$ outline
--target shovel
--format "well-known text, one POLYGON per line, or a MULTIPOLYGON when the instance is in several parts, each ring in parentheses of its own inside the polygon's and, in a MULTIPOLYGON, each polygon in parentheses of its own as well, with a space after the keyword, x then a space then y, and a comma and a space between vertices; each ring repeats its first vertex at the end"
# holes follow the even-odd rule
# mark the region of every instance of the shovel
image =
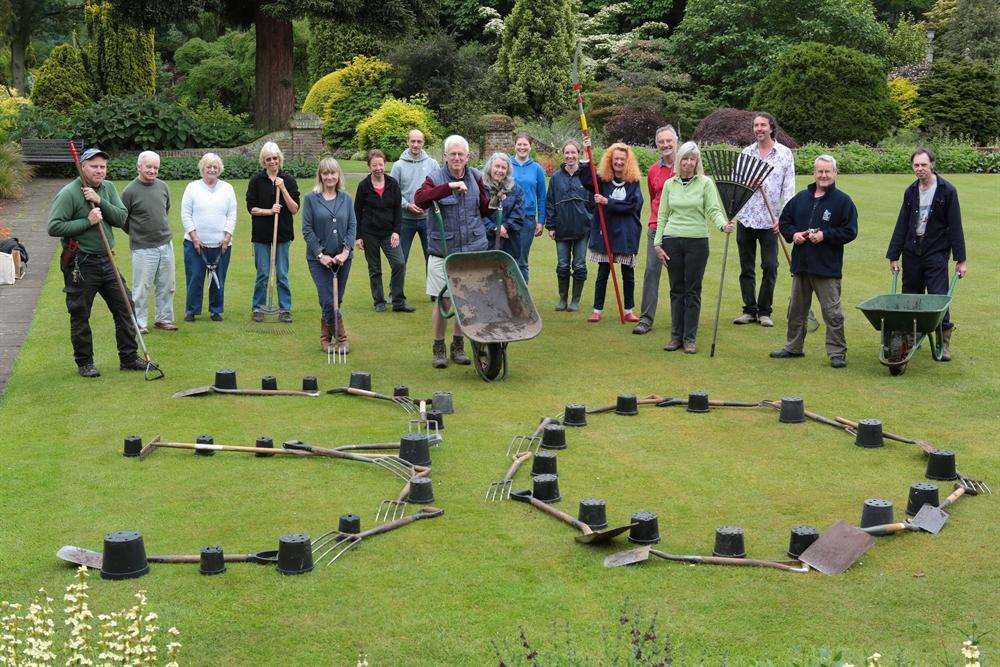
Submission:
POLYGON ((911 522, 922 530, 937 535, 940 531, 950 516, 943 509, 952 504, 965 494, 974 495, 979 493, 973 485, 955 484, 955 491, 936 507, 930 504, 924 504, 919 511, 913 518, 911 522))
POLYGON ((799 556, 800 561, 821 572, 828 575, 840 574, 850 567, 875 544, 874 536, 839 519, 799 556))
MULTIPOLYGON (((93 569, 101 569, 103 562, 103 555, 99 552, 75 546, 66 545, 60 548, 56 553, 57 558, 68 563, 93 569)), ((245 554, 224 554, 224 561, 228 563, 235 563, 246 562, 260 564, 272 564, 277 563, 277 549, 245 554)), ((182 564, 200 564, 200 555, 153 555, 147 557, 147 561, 151 563, 182 564)))
POLYGON ((195 396, 199 396, 216 393, 221 394, 253 396, 298 396, 317 397, 321 394, 317 391, 284 390, 242 389, 221 389, 214 386, 206 386, 177 392, 171 397, 176 398, 195 396))
POLYGON ((645 561, 652 555, 669 561, 684 562, 694 564, 706 564, 736 566, 763 567, 798 573, 806 573, 810 570, 808 565, 795 566, 796 561, 788 562, 781 562, 752 559, 689 555, 679 555, 669 554, 647 546, 637 548, 613 554, 605 558, 604 565, 609 568, 619 567, 645 561))
POLYGON ((584 544, 597 544, 611 541, 615 537, 630 530, 637 524, 633 524, 596 531, 592 529, 586 524, 538 499, 534 498, 530 490, 526 489, 510 493, 510 499, 530 504, 538 509, 576 528, 581 534, 575 537, 576 542, 584 544))

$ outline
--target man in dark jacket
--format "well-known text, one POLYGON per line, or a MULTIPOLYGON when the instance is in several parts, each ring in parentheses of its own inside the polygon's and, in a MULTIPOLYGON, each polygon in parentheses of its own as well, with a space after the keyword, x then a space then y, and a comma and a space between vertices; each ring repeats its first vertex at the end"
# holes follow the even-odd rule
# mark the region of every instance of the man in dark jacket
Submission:
POLYGON ((836 188, 837 167, 835 159, 829 155, 819 155, 814 162, 814 183, 794 196, 785 206, 780 216, 779 231, 786 240, 793 243, 792 266, 793 279, 788 314, 787 342, 783 348, 770 354, 772 358, 802 357, 808 313, 814 291, 818 298, 826 328, 826 350, 833 368, 844 368, 847 364, 843 313, 840 299, 843 258, 843 246, 855 239, 858 231, 857 209, 849 196, 836 188))
MULTIPOLYGON (((917 179, 905 190, 902 204, 886 255, 893 273, 900 271, 900 259, 902 255, 902 292, 918 294, 947 294, 949 286, 948 260, 951 255, 956 261, 955 270, 961 278, 966 274, 966 251, 958 196, 955 187, 934 172, 935 159, 930 149, 919 148, 911 155, 911 166, 917 179)), ((950 344, 954 324, 950 320, 950 314, 946 313, 943 323, 944 349, 940 361, 951 361, 950 344)))

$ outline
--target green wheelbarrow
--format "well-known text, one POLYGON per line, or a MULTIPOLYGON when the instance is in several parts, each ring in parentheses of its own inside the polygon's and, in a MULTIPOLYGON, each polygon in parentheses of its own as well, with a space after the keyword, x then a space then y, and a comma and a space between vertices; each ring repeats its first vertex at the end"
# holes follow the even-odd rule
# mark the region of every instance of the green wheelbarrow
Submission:
POLYGON ((532 339, 540 334, 542 327, 541 318, 534 305, 526 283, 513 257, 507 253, 497 249, 483 251, 454 253, 447 256, 444 265, 446 285, 439 293, 437 301, 441 313, 445 318, 455 317, 464 335, 471 340, 472 362, 478 375, 487 382, 506 379, 508 369, 507 345, 512 342, 532 339), (448 297, 450 292, 451 308, 446 311, 443 306, 443 299, 448 297))
POLYGON ((951 304, 955 287, 960 276, 956 273, 952 280, 947 294, 896 294, 898 272, 893 272, 891 293, 870 298, 857 306, 876 330, 881 331, 882 337, 878 360, 888 368, 892 376, 901 375, 914 355, 922 346, 925 339, 929 337, 932 356, 936 360, 941 360, 944 344, 942 323, 951 304))

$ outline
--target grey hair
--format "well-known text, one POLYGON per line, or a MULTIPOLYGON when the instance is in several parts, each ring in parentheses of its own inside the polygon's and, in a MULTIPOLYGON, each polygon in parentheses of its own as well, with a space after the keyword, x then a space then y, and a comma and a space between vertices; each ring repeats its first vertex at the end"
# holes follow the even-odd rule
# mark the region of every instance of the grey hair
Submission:
POLYGON ((509 192, 513 190, 514 186, 513 167, 509 156, 502 152, 494 152, 487 160, 483 168, 483 180, 485 185, 491 190, 499 190, 505 192, 509 192), (503 183, 497 183, 493 180, 492 171, 492 166, 499 160, 504 161, 507 165, 508 171, 503 183))
POLYGON ((137 160, 137 168, 141 168, 142 164, 145 159, 151 159, 155 158, 158 163, 162 160, 156 152, 147 150, 139 153, 137 160))
POLYGON ((696 170, 696 174, 700 175, 704 175, 704 169, 701 157, 700 149, 696 143, 692 141, 688 141, 681 145, 676 154, 675 161, 675 173, 679 174, 682 160, 688 153, 693 154, 698 158, 698 162, 696 170))
POLYGON ((338 179, 336 187, 336 191, 338 194, 343 191, 345 187, 343 171, 337 160, 330 155, 321 159, 318 164, 316 174, 316 181, 312 191, 318 194, 322 194, 324 188, 322 180, 323 173, 334 172, 338 174, 338 179))
POLYGON ((836 159, 832 155, 826 154, 822 154, 817 156, 814 160, 813 167, 816 167, 817 163, 821 162, 826 162, 832 165, 834 172, 838 171, 836 159))
POLYGON ((657 129, 654 134, 654 138, 663 132, 669 131, 674 135, 675 139, 679 141, 680 139, 679 133, 677 131, 671 124, 667 124, 658 128, 657 129))
POLYGON ((261 147, 259 155, 259 163, 262 168, 265 167, 264 159, 267 157, 276 156, 279 162, 279 168, 283 166, 284 158, 283 154, 278 144, 272 141, 268 141, 261 147))
POLYGON ((223 163, 219 155, 215 153, 209 152, 202 156, 199 161, 198 164, 199 173, 203 173, 204 169, 208 164, 215 163, 219 165, 220 173, 220 177, 223 171, 223 163))
POLYGON ((449 136, 444 141, 443 150, 446 154, 450 146, 454 144, 458 144, 468 153, 470 149, 468 141, 460 135, 454 134, 449 136))

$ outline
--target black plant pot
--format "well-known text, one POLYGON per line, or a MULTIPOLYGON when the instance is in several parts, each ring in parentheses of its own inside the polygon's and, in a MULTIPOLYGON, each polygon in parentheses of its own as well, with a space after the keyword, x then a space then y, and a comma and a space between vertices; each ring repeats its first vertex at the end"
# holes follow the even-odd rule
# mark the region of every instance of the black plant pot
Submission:
POLYGON ((215 381, 214 385, 216 388, 223 389, 233 390, 237 389, 236 371, 232 369, 221 369, 216 371, 215 376, 215 381))
POLYGON ((628 541, 637 544, 645 545, 658 543, 660 540, 660 535, 658 529, 658 517, 654 512, 646 511, 642 511, 632 514, 630 523, 634 524, 629 533, 628 541))
POLYGON ((620 394, 617 398, 615 412, 616 414, 626 416, 634 416, 638 414, 638 405, 636 396, 631 394, 620 394))
POLYGON ((533 476, 546 474, 557 475, 557 453, 554 451, 540 450, 533 456, 531 473, 533 476))
POLYGON ((893 523, 893 502, 883 499, 867 499, 864 501, 860 523, 860 528, 865 528, 893 523))
POLYGON ((297 575, 309 572, 314 568, 310 535, 302 533, 283 534, 279 540, 277 569, 281 574, 290 575, 297 575))
POLYGON ((277 380, 275 376, 263 376, 261 379, 261 390, 278 390, 278 385, 277 380))
POLYGON ((302 391, 314 392, 319 390, 318 383, 318 379, 314 376, 304 376, 302 382, 302 391))
POLYGON ((744 532, 741 527, 728 525, 717 529, 715 535, 715 545, 713 551, 713 555, 721 557, 744 558, 746 555, 744 540, 744 532))
POLYGON ((909 490, 907 506, 905 512, 908 516, 913 516, 918 513, 924 504, 929 504, 935 507, 939 506, 939 490, 936 485, 925 482, 918 482, 911 485, 909 490))
POLYGON ((361 520, 359 516, 354 514, 344 514, 339 519, 338 532, 346 534, 356 534, 361 532, 361 520))
POLYGON ((787 553, 791 557, 796 559, 814 542, 820 537, 819 532, 817 528, 811 526, 801 525, 792 528, 791 531, 789 545, 787 553))
POLYGON ((688 412, 699 413, 706 413, 710 410, 709 401, 709 396, 707 392, 703 391, 697 391, 689 394, 687 408, 686 408, 688 412))
POLYGON ((579 501, 578 520, 586 524, 593 530, 602 530, 608 526, 606 515, 606 506, 604 500, 595 498, 586 498, 579 501))
POLYGON ((222 548, 218 546, 203 547, 200 553, 200 562, 199 573, 203 575, 215 575, 224 573, 226 570, 226 566, 224 558, 224 552, 222 548))
POLYGON ((544 427, 542 437, 541 448, 551 450, 562 450, 567 448, 565 427, 559 424, 549 424, 544 427))
POLYGON ((865 448, 876 448, 884 446, 884 442, 882 422, 876 419, 862 419, 858 424, 855 445, 865 448))
POLYGON ((138 531, 117 531, 104 535, 103 553, 101 573, 102 579, 118 580, 141 577, 149 572, 149 568, 142 536, 138 531))
MULTIPOLYGON (((255 447, 273 449, 274 447, 273 438, 266 436, 259 436, 255 442, 255 447)), ((275 455, 271 453, 256 452, 254 457, 270 457, 275 455)))
POLYGON ((801 397, 782 397, 780 407, 779 421, 783 423, 802 423, 806 419, 805 415, 804 402, 801 397))
MULTIPOLYGON (((214 444, 214 438, 210 435, 201 435, 196 438, 196 444, 214 444)), ((213 456, 216 452, 212 449, 196 449, 194 454, 201 456, 213 456)))
POLYGON ((137 435, 126 436, 124 440, 123 456, 128 457, 138 457, 143 446, 141 437, 137 435))
POLYGON ((434 501, 432 481, 430 477, 417 477, 415 476, 410 479, 410 493, 407 500, 412 503, 423 504, 427 504, 434 501))
POLYGON ((563 423, 565 426, 578 427, 586 426, 587 422, 586 415, 586 408, 583 404, 574 403, 565 406, 563 423))
POLYGON ((936 449, 929 454, 925 477, 929 479, 946 481, 955 479, 958 477, 954 452, 949 450, 936 449))
POLYGON ((367 372, 356 371, 352 371, 350 376, 349 387, 366 391, 372 391, 372 385, 371 374, 367 372))
POLYGON ((429 438, 426 434, 411 432, 401 436, 400 441, 399 454, 400 458, 413 465, 422 466, 431 466, 429 438))
POLYGON ((559 491, 557 474, 541 474, 533 476, 533 490, 532 495, 539 500, 550 504, 559 502, 561 498, 559 491))

